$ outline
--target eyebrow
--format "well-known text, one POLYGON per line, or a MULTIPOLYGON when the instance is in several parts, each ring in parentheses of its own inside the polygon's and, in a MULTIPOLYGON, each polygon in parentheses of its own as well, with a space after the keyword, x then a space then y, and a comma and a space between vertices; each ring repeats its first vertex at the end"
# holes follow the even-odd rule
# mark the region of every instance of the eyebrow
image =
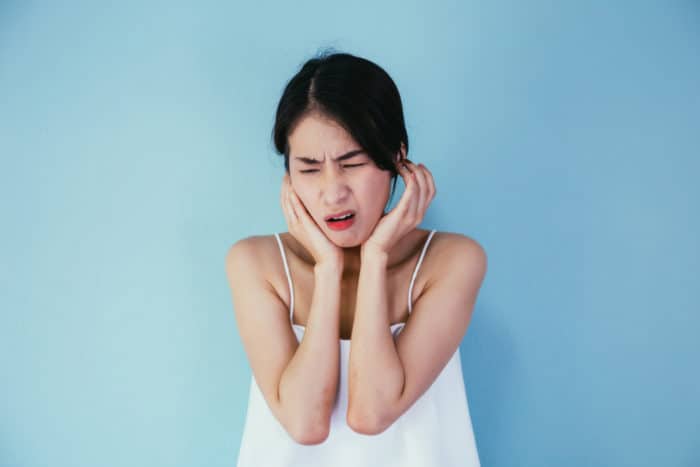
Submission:
MULTIPOLYGON (((349 159, 365 151, 361 149, 357 149, 346 153, 332 160, 341 161, 349 159)), ((302 157, 295 157, 295 159, 310 165, 317 165, 323 162, 312 158, 302 157)))

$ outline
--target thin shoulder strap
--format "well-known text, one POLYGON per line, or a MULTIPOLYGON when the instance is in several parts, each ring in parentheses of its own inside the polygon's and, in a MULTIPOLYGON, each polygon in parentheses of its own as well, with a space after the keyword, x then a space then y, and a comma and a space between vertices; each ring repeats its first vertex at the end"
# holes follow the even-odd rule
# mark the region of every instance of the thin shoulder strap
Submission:
POLYGON ((293 323, 294 293, 291 278, 291 276, 285 254, 283 245, 277 232, 275 234, 282 258, 290 292, 290 315, 289 313, 290 322, 293 323))
POLYGON ((424 245, 420 256, 416 266, 413 273, 409 288, 408 295, 408 303, 409 315, 412 311, 412 292, 416 276, 421 265, 426 252, 428 246, 432 238, 436 231, 434 228, 430 233, 424 245))

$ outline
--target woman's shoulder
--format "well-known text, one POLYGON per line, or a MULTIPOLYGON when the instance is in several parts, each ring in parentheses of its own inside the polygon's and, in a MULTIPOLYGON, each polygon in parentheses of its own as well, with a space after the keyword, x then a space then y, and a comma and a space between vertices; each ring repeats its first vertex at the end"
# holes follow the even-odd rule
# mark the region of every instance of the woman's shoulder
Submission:
MULTIPOLYGON (((437 275, 441 274, 455 262, 471 264, 485 262, 486 253, 482 245, 474 238, 462 233, 437 230, 436 230, 427 246, 422 267, 437 275)), ((227 255, 227 262, 231 256, 238 256, 238 260, 247 263, 243 266, 252 271, 256 271, 269 279, 278 275, 282 262, 280 249, 275 234, 268 234, 252 235, 239 240, 231 246, 227 255), (242 253, 236 255, 231 251, 237 251, 242 253)), ((278 234, 286 259, 295 254, 289 249, 287 236, 292 234, 282 232, 278 234)), ((424 247, 432 229, 415 229, 423 240, 415 244, 419 249, 424 247)))
POLYGON ((455 264, 468 265, 479 265, 486 262, 486 253, 484 247, 474 238, 463 233, 444 231, 436 231, 428 246, 424 260, 426 262, 425 266, 435 277, 439 277, 443 273, 452 268, 455 264))
POLYGON ((474 238, 462 233, 436 230, 429 247, 433 251, 433 256, 440 255, 447 256, 469 254, 478 254, 485 253, 483 246, 474 238))
POLYGON ((234 244, 232 248, 239 244, 238 248, 245 249, 249 252, 251 257, 256 259, 259 266, 263 266, 275 265, 282 261, 281 256, 282 250, 287 261, 291 261, 290 257, 294 256, 294 252, 290 245, 290 237, 292 235, 287 232, 280 232, 276 233, 252 235, 241 239, 234 244))
POLYGON ((277 235, 283 240, 287 232, 278 232, 280 233, 260 234, 249 235, 238 240, 230 247, 235 247, 238 245, 239 247, 252 249, 259 252, 270 250, 272 246, 276 246, 276 237, 277 235))
POLYGON ((226 255, 226 262, 227 266, 235 261, 241 267, 249 271, 269 279, 270 273, 270 269, 274 267, 275 263, 274 259, 279 259, 280 254, 274 234, 267 235, 252 235, 239 239, 228 248, 226 255), (276 254, 276 258, 272 256, 276 254))
MULTIPOLYGON (((442 231, 435 229, 416 229, 426 240, 431 231, 436 230, 430 241, 429 248, 431 251, 431 256, 443 255, 450 256, 455 254, 460 255, 465 253, 470 254, 485 254, 485 251, 481 244, 474 238, 464 234, 456 232, 442 231)), ((288 233, 284 232, 277 233, 253 235, 240 239, 231 246, 229 250, 234 249, 245 249, 255 256, 262 255, 261 259, 268 258, 272 255, 279 255, 279 246, 275 237, 278 236, 284 246, 287 242, 285 239, 288 233)))

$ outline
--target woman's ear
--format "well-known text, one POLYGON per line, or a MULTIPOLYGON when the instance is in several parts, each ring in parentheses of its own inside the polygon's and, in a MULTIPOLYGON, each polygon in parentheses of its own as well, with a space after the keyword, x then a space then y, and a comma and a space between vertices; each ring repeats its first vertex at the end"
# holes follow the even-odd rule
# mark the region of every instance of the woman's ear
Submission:
POLYGON ((395 160, 396 165, 400 164, 401 163, 406 159, 405 145, 402 141, 400 150, 396 153, 395 160))

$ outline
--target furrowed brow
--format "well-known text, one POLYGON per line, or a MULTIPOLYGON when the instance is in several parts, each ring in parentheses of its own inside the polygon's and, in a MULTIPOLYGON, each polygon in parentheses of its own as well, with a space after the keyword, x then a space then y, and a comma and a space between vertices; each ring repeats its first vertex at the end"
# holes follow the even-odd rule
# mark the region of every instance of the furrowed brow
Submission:
MULTIPOLYGON (((340 156, 332 160, 335 161, 343 161, 349 159, 358 155, 365 151, 361 149, 357 149, 352 151, 351 151, 340 156)), ((318 165, 323 162, 312 158, 302 157, 295 157, 295 159, 307 164, 312 165, 318 165)))

